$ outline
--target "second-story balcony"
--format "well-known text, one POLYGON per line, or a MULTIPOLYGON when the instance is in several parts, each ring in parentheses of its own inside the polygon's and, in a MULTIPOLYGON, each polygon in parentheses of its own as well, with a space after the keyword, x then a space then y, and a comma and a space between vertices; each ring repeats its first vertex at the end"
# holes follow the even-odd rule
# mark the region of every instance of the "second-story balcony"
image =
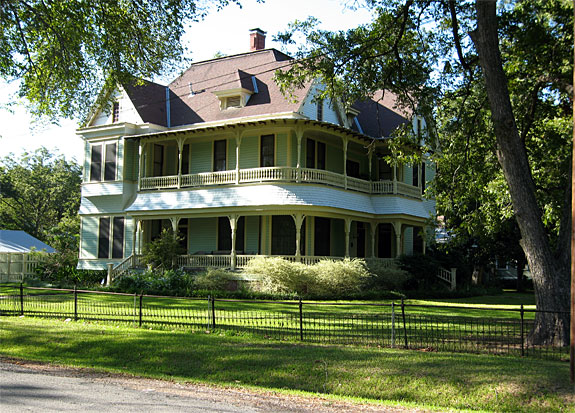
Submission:
POLYGON ((267 182, 313 184, 325 185, 364 193, 378 195, 394 194, 421 199, 421 187, 413 186, 397 180, 387 180, 371 181, 357 178, 329 171, 317 169, 280 166, 275 167, 266 167, 191 174, 147 177, 140 177, 139 188, 142 191, 205 187, 223 185, 234 185, 267 182))

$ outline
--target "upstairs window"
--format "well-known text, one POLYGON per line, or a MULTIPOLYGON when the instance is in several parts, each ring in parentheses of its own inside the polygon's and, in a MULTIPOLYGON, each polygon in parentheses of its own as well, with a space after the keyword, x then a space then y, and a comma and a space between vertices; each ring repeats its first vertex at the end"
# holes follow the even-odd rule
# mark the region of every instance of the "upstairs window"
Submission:
POLYGON ((117 162, 116 157, 116 150, 117 146, 115 142, 110 144, 102 145, 92 145, 91 150, 90 180, 91 182, 108 181, 116 181, 116 166, 117 162), (103 148, 105 150, 104 154, 106 159, 103 159, 102 152, 103 148))
POLYGON ((309 168, 315 168, 316 164, 315 159, 315 153, 316 143, 315 141, 311 139, 307 139, 306 144, 306 167, 309 168))
POLYGON ((388 164, 384 159, 380 159, 379 162, 379 179, 382 180, 392 180, 393 178, 393 171, 391 165, 388 164))
POLYGON ((163 176, 164 156, 164 149, 163 145, 154 144, 153 151, 154 151, 153 156, 153 176, 163 176))
POLYGON ((414 166, 413 164, 412 175, 412 185, 414 186, 418 186, 419 184, 419 166, 420 165, 416 164, 414 166))
POLYGON ((422 162, 421 167, 421 187, 422 195, 425 191, 426 185, 426 169, 425 162, 422 162))
POLYGON ((222 171, 226 171, 226 146, 227 140, 219 140, 214 142, 213 155, 213 172, 222 171))
POLYGON ((306 142, 306 168, 313 168, 325 170, 326 166, 326 147, 325 143, 316 141, 308 138, 306 142))
POLYGON ((321 142, 317 142, 317 166, 316 164, 317 169, 325 170, 326 168, 326 147, 325 143, 321 142))
POLYGON ((359 162, 353 161, 348 159, 346 162, 346 170, 347 176, 356 178, 360 178, 360 166, 359 162))
POLYGON ((119 102, 115 102, 113 103, 112 114, 112 119, 113 123, 119 122, 120 108, 119 102))
POLYGON ((273 167, 275 163, 275 142, 274 135, 261 135, 260 154, 260 167, 273 167))

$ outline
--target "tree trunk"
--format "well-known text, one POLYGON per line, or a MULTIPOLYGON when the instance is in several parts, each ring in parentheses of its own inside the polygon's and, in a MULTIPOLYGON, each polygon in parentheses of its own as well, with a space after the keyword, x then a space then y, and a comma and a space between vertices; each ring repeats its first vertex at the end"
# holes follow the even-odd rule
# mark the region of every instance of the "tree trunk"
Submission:
POLYGON ((522 251, 518 251, 516 258, 517 266, 517 279, 516 288, 518 292, 523 292, 525 288, 524 287, 524 269, 526 262, 525 256, 522 251))
POLYGON ((555 260, 542 221, 526 151, 518 132, 510 100, 507 81, 503 68, 498 42, 496 5, 495 1, 476 0, 477 28, 470 34, 475 45, 484 76, 497 145, 497 157, 508 185, 514 210, 522 238, 521 244, 530 267, 535 289, 537 309, 547 311, 543 313, 537 313, 534 327, 530 334, 530 339, 533 344, 569 345, 569 306, 568 269, 555 260))

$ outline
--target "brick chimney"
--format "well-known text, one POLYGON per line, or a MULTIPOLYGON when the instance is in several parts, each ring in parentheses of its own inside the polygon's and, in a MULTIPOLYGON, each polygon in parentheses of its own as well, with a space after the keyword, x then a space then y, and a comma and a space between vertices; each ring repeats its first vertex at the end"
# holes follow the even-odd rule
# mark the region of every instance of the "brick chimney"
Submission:
POLYGON ((255 28, 250 30, 250 51, 254 51, 261 50, 265 49, 265 38, 266 32, 265 32, 258 28, 255 28))

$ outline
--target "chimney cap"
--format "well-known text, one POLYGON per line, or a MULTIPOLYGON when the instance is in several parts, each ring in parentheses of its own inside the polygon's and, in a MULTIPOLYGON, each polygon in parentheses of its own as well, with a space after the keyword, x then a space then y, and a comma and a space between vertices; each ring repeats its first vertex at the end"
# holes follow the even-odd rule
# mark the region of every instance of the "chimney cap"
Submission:
POLYGON ((267 32, 264 31, 259 28, 255 28, 248 30, 251 32, 257 32, 263 35, 265 35, 267 32))

